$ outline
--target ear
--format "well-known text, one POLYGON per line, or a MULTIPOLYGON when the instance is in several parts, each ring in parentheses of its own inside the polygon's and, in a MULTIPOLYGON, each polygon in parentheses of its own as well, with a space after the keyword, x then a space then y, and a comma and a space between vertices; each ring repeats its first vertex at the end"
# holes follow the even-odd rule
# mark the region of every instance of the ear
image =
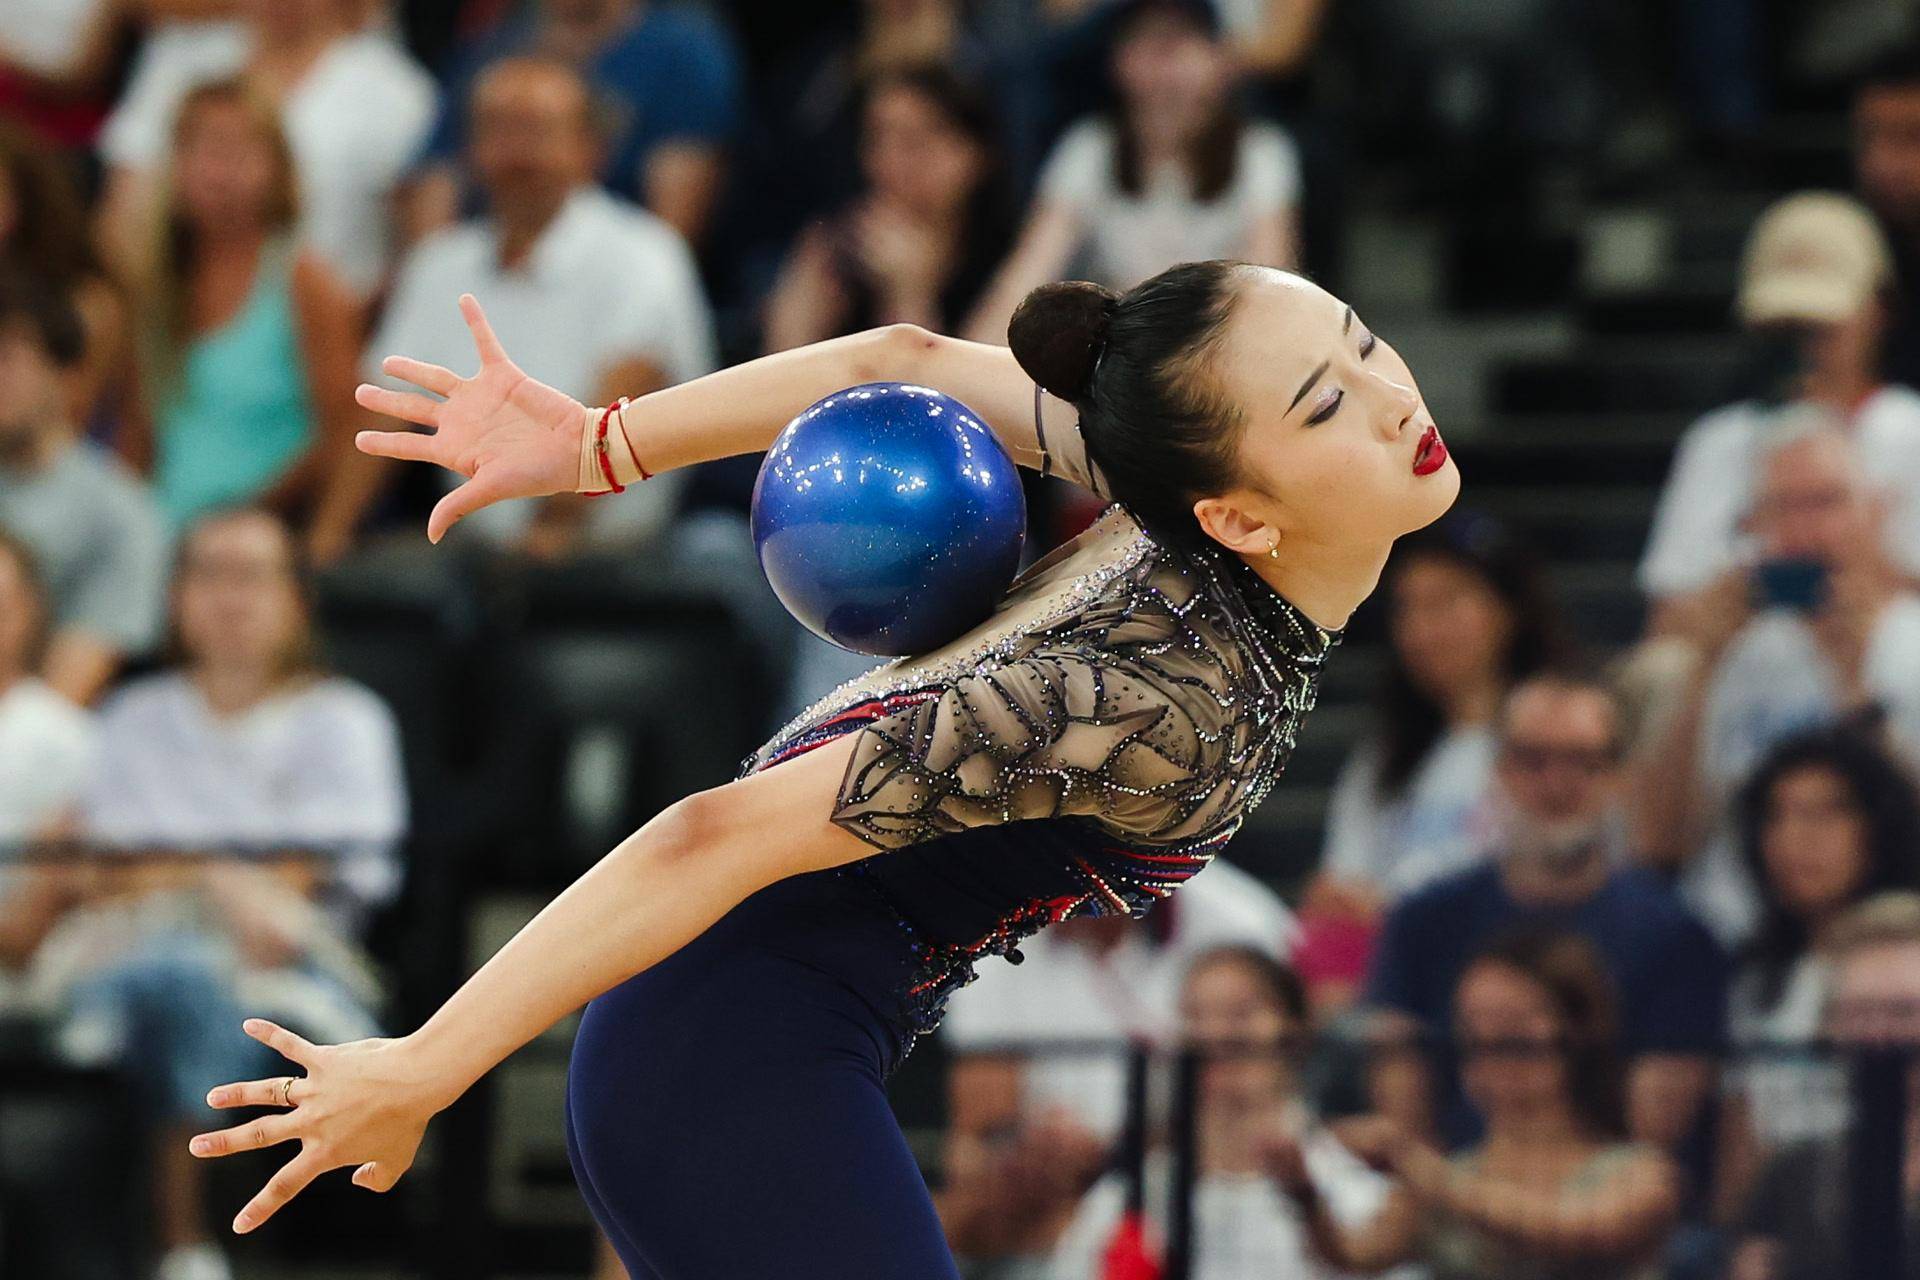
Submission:
POLYGON ((1194 515, 1202 531, 1226 548, 1248 555, 1266 554, 1276 541, 1284 537, 1284 532, 1265 517, 1256 514, 1240 501, 1237 492, 1224 495, 1199 499, 1193 506, 1194 515))

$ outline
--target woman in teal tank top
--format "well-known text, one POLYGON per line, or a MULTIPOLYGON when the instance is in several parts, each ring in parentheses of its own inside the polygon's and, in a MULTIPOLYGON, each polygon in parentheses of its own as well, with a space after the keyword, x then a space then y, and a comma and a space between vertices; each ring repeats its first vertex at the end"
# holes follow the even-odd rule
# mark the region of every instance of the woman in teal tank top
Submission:
POLYGON ((311 506, 327 473, 348 453, 355 322, 350 305, 315 262, 300 253, 294 238, 296 199, 292 159, 274 109, 235 80, 204 85, 184 99, 177 119, 142 352, 156 497, 176 530, 213 507, 258 502, 294 516, 311 506))

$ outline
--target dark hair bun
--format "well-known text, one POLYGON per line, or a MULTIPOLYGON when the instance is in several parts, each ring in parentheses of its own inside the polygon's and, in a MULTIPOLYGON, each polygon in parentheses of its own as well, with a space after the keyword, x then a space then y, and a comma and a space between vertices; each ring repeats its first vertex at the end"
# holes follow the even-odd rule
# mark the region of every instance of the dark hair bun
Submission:
POLYGON ((1112 291, 1088 281, 1049 283, 1031 291, 1014 312, 1008 330, 1009 346, 1020 365, 1043 389, 1064 400, 1079 402, 1087 398, 1096 361, 1106 340, 1109 322, 1119 299, 1112 291))

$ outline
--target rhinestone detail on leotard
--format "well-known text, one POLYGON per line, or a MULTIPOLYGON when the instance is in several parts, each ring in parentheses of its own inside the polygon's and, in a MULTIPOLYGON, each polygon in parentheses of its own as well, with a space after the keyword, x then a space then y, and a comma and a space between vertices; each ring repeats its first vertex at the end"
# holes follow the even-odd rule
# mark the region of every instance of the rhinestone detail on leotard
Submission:
POLYGON ((904 993, 913 1039, 936 1028, 952 991, 976 979, 975 961, 992 954, 1019 961, 1018 943, 1045 925, 1077 915, 1141 915, 1208 864, 1272 787, 1314 702, 1318 674, 1341 633, 1318 626, 1261 580, 1240 558, 1215 547, 1176 550, 1139 531, 1116 506, 1096 526, 1117 535, 1112 553, 1065 587, 1054 603, 1010 633, 994 634, 940 662, 886 664, 839 687, 793 720, 742 765, 743 776, 852 733, 859 735, 831 818, 884 853, 984 825, 1037 820, 1058 825, 1037 856, 1062 857, 1079 887, 1072 893, 1012 904, 983 936, 962 944, 926 940, 863 860, 834 869, 865 884, 887 904, 914 947, 918 965, 904 993))

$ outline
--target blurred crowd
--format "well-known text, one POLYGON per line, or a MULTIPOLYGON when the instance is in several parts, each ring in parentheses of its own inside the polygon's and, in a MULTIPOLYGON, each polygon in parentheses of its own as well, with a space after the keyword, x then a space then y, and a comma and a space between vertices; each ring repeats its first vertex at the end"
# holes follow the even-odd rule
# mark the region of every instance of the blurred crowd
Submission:
MULTIPOLYGON (((1647 625, 1634 645, 1605 652, 1555 602, 1527 534, 1468 508, 1402 543, 1380 588, 1385 650, 1372 721, 1340 772, 1314 874, 1287 893, 1221 860, 1145 921, 1069 920, 953 998, 935 1196, 957 1253, 976 1280, 1124 1280, 1157 1246, 1113 1157, 1125 1126, 1120 1059, 1045 1051, 1085 1040, 1207 1046, 1197 1101, 1196 1280, 1349 1275, 1786 1280, 1844 1274, 1848 1111, 1842 1076, 1813 1049, 1920 1037, 1920 47, 1909 4, 1692 0, 1673 5, 1567 0, 889 0, 789 6, 650 0, 13 0, 0 29, 0 1019, 30 1025, 50 1061, 126 1072, 139 1097, 156 1280, 231 1280, 187 1136, 215 1123, 206 1088, 279 1070, 239 1023, 253 1013, 329 1042, 400 1030, 368 932, 401 896, 416 788, 394 708, 326 664, 316 580, 422 557, 424 513, 450 479, 357 454, 354 388, 397 352, 464 371, 476 363, 454 299, 471 290, 526 371, 591 404, 648 392, 742 359, 893 321, 996 343, 1026 290, 1062 276, 1125 287, 1180 260, 1229 256, 1339 279, 1363 153, 1460 224, 1454 271, 1484 270, 1482 297, 1523 299, 1540 277, 1522 224, 1567 181, 1619 172, 1608 122, 1652 99, 1680 102, 1681 149, 1738 168, 1782 73, 1841 95, 1852 130, 1852 190, 1787 192, 1750 230, 1735 305, 1756 356, 1752 395, 1704 415, 1680 438, 1638 570, 1647 625), (1616 56, 1648 42, 1670 53, 1656 69, 1616 56)), ((658 477, 611 503, 564 496, 499 505, 460 525, 444 552, 539 575, 599 555, 755 571, 745 517, 755 458, 658 477)), ((763 607, 755 625, 786 658, 767 728, 861 665, 763 607)), ((1084 527, 1098 506, 1062 481, 1029 480, 1035 554, 1084 527)), ((1149 1141, 1145 1198, 1165 1200, 1169 1155, 1149 1141)))

